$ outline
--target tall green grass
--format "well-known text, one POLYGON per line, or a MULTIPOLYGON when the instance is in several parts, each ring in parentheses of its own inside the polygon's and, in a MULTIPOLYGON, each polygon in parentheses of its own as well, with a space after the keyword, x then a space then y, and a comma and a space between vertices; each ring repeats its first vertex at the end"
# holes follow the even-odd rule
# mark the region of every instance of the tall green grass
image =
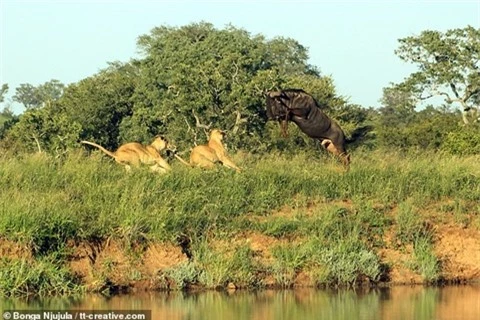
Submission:
MULTIPOLYGON (((299 270, 317 267, 323 270, 318 279, 335 283, 356 281, 360 274, 374 279, 378 278, 382 266, 375 255, 376 248, 381 247, 385 230, 393 224, 398 224, 397 235, 404 243, 418 240, 415 234, 423 232, 422 223, 414 220, 404 204, 411 203, 420 208, 447 199, 455 199, 466 208, 474 207, 480 197, 480 162, 478 157, 457 157, 438 153, 426 154, 401 154, 376 151, 354 153, 350 170, 346 171, 333 159, 308 154, 290 155, 248 155, 234 159, 243 169, 242 174, 222 167, 208 171, 188 168, 177 162, 173 163, 173 171, 165 175, 154 174, 146 168, 140 168, 127 174, 124 169, 105 156, 97 155, 90 157, 74 152, 62 158, 55 158, 45 155, 0 158, 0 237, 27 245, 36 259, 64 252, 68 242, 120 239, 127 247, 143 242, 154 241, 177 242, 179 238, 187 238, 193 243, 206 243, 213 239, 226 239, 246 231, 253 231, 277 238, 299 239, 298 247, 274 249, 275 267, 269 271, 256 269, 252 253, 241 251, 251 267, 244 271, 245 284, 259 284, 253 273, 271 272, 287 287, 299 270), (295 208, 295 214, 281 216, 271 215, 285 208, 295 208), (390 208, 400 206, 401 211, 397 219, 387 216, 390 208), (322 203, 326 206, 306 212, 307 204, 322 203), (289 250, 299 250, 310 255, 297 257, 290 254, 289 250), (338 205, 345 201, 350 202, 349 206, 338 205)), ((212 287, 231 281, 243 282, 222 274, 229 268, 239 265, 219 254, 209 256, 198 247, 192 249, 196 265, 185 267, 195 280, 212 287), (202 266, 201 260, 210 261, 218 268, 216 275, 202 266)), ((182 277, 171 270, 172 276, 182 277)))
POLYGON ((80 281, 63 266, 59 265, 58 262, 48 258, 39 259, 34 262, 23 259, 10 259, 5 257, 0 259, 0 296, 12 297, 23 296, 21 297, 36 295, 46 296, 55 295, 76 295, 80 294, 84 291, 84 287, 80 283, 80 281))

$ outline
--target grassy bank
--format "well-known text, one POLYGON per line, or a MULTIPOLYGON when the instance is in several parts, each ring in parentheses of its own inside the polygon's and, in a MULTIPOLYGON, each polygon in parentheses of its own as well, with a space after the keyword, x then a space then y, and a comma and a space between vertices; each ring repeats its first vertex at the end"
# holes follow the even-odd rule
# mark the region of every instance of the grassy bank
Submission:
POLYGON ((348 173, 331 159, 304 155, 236 156, 236 160, 244 170, 241 174, 222 168, 210 171, 187 168, 174 161, 172 173, 161 176, 145 170, 137 170, 129 174, 109 159, 101 156, 87 157, 79 153, 59 160, 40 155, 29 157, 0 159, 0 237, 3 242, 3 257, 0 261, 0 294, 8 296, 34 292, 42 294, 68 294, 89 290, 104 291, 131 287, 133 283, 148 282, 150 287, 175 289, 195 286, 209 288, 233 286, 238 287, 290 286, 303 282, 315 285, 347 285, 391 280, 392 263, 382 254, 386 249, 395 250, 408 257, 402 264, 427 283, 445 280, 442 261, 435 252, 437 234, 436 225, 451 223, 473 231, 480 229, 480 162, 478 157, 460 158, 438 154, 393 154, 358 152, 348 173), (180 251, 174 260, 168 254, 155 257, 156 268, 149 268, 145 255, 158 245, 180 251), (88 271, 77 273, 71 261, 80 260, 81 252, 89 264, 88 271), (105 250, 114 246, 117 256, 105 257, 105 250), (39 271, 27 276, 21 263, 39 271), (118 276, 124 267, 126 275, 118 276))

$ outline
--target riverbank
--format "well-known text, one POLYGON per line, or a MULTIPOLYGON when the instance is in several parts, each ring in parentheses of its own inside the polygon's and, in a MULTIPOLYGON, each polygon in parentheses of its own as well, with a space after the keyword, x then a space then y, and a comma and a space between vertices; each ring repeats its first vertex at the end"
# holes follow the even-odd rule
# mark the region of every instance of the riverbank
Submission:
MULTIPOLYGON (((116 240, 107 241, 94 244, 90 243, 70 244, 67 251, 72 252, 64 262, 69 273, 77 277, 77 284, 84 287, 85 292, 102 292, 109 293, 180 289, 185 288, 204 289, 221 288, 226 289, 249 288, 249 283, 239 277, 236 284, 230 277, 239 270, 229 270, 227 260, 224 265, 203 265, 204 269, 195 270, 195 262, 191 262, 180 246, 167 243, 151 243, 135 249, 125 248, 123 242, 116 240), (211 273, 209 282, 199 284, 196 278, 204 272, 211 273), (192 263, 191 270, 187 267, 192 263)), ((315 273, 315 269, 307 267, 296 270, 289 269, 288 262, 280 267, 276 257, 272 255, 272 248, 278 248, 288 245, 289 241, 258 233, 240 234, 229 240, 214 240, 210 245, 218 254, 236 251, 239 247, 251 249, 259 273, 251 276, 256 278, 249 281, 259 288, 317 287, 322 285, 315 273)), ((480 278, 480 233, 477 229, 466 228, 450 223, 432 226, 437 230, 434 251, 441 266, 437 283, 461 283, 478 282, 480 278)), ((390 242, 376 252, 382 265, 387 268, 378 280, 374 282, 360 274, 356 285, 395 285, 432 283, 424 278, 415 265, 415 257, 413 248, 395 248, 395 244, 390 242)), ((15 260, 24 260, 32 268, 36 263, 29 250, 20 244, 1 239, 0 244, 0 256, 15 260)), ((300 249, 303 243, 297 238, 295 242, 300 249)))
POLYGON ((62 160, 42 156, 1 160, 0 177, 4 190, 1 195, 0 234, 0 293, 4 296, 67 294, 82 292, 116 293, 124 291, 237 288, 288 288, 293 287, 460 283, 480 280, 480 185, 479 181, 480 163, 478 157, 460 158, 438 154, 384 154, 367 152, 354 154, 355 162, 347 173, 331 159, 312 159, 311 155, 254 157, 250 155, 236 155, 236 160, 245 170, 240 174, 221 168, 212 171, 190 170, 174 163, 174 172, 163 177, 141 169, 128 175, 114 163, 100 156, 89 158, 76 153, 62 160))

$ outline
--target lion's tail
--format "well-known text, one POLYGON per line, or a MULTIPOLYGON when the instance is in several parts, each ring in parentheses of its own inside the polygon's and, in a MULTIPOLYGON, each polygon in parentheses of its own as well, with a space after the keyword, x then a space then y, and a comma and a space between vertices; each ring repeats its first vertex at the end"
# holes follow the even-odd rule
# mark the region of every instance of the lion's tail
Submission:
POLYGON ((182 163, 187 166, 192 167, 192 165, 186 161, 176 154, 173 155, 182 163))
POLYGON ((112 157, 112 158, 116 158, 115 154, 114 153, 95 143, 87 141, 81 141, 82 144, 87 144, 95 147, 99 149, 106 154, 112 157))

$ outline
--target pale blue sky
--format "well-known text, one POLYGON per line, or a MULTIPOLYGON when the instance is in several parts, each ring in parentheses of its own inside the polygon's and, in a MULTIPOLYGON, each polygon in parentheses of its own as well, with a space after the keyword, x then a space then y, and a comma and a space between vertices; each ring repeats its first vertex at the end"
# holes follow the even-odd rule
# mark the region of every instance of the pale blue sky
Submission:
MULTIPOLYGON (((480 28, 480 1, 360 1, 262 1, 214 1, 106 0, 100 1, 36 0, 0 0, 0 83, 8 83, 10 87, 7 102, 21 83, 40 84, 55 78, 68 85, 94 74, 106 66, 109 61, 125 61, 138 56, 136 41, 138 36, 149 33, 152 28, 162 25, 179 26, 202 21, 210 22, 218 28, 222 28, 229 24, 245 29, 253 35, 262 34, 269 39, 278 36, 294 38, 308 48, 310 57, 309 63, 318 67, 323 74, 332 76, 339 94, 349 98, 349 102, 369 106, 377 106, 383 90, 391 82, 399 82, 415 69, 401 61, 394 53, 400 38, 418 34, 425 29, 444 31, 454 28, 462 28, 468 25, 480 28)), ((17 114, 24 110, 17 104, 11 104, 17 114)))

